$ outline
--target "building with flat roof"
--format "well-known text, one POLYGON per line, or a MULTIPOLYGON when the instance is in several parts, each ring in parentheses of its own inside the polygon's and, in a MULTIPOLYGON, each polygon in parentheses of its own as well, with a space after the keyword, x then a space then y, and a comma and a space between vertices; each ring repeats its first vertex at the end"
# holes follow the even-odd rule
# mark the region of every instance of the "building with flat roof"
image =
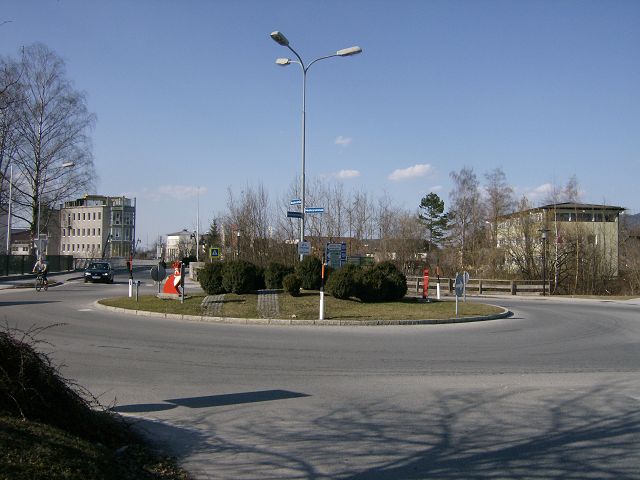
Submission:
POLYGON ((60 255, 72 255, 76 258, 96 258, 127 257, 131 255, 135 247, 136 200, 120 196, 116 197, 96 195, 87 195, 76 200, 65 202, 60 211, 61 238, 60 243, 60 255))
POLYGON ((619 259, 619 214, 626 209, 618 206, 567 202, 547 205, 506 215, 498 218, 497 233, 497 247, 502 249, 505 254, 505 267, 508 271, 528 273, 537 269, 541 258, 546 258, 549 263, 548 268, 560 269, 562 261, 575 263, 577 258, 578 264, 597 261, 597 268, 604 275, 613 277, 618 275, 619 259))

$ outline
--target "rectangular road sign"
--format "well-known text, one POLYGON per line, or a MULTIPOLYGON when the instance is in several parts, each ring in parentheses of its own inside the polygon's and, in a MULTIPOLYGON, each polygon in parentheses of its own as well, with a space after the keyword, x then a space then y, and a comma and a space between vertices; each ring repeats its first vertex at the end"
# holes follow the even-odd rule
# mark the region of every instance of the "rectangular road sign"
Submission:
POLYGON ((302 212, 290 211, 287 212, 287 217, 292 218, 297 218, 301 219, 303 216, 302 212))
POLYGON ((298 254, 301 255, 310 255, 311 253, 311 243, 306 241, 304 241, 298 243, 298 254))
POLYGON ((321 213, 319 214, 324 213, 324 208, 322 207, 306 207, 305 209, 305 213, 312 214, 321 213))
POLYGON ((220 248, 218 247, 211 247, 209 252, 210 254, 210 258, 219 258, 220 256, 220 248))
POLYGON ((301 199, 295 198, 290 201, 290 205, 301 205, 302 202, 301 199))

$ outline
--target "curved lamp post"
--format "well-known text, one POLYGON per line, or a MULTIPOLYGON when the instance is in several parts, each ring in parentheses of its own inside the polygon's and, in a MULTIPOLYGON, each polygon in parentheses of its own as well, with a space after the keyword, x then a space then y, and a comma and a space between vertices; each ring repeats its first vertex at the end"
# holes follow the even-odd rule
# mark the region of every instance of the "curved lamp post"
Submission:
MULTIPOLYGON (((295 56, 298 60, 292 60, 288 58, 278 58, 275 64, 286 66, 292 63, 299 64, 302 69, 303 75, 302 120, 301 182, 301 210, 302 216, 300 226, 300 243, 304 242, 305 222, 305 167, 306 145, 306 79, 309 68, 315 63, 321 60, 336 57, 344 57, 358 54, 362 52, 362 48, 355 46, 340 50, 333 54, 316 58, 306 66, 300 55, 291 47, 287 38, 280 31, 273 31, 270 35, 273 40, 280 45, 288 48, 295 56)), ((299 255, 302 261, 303 255, 299 255)))

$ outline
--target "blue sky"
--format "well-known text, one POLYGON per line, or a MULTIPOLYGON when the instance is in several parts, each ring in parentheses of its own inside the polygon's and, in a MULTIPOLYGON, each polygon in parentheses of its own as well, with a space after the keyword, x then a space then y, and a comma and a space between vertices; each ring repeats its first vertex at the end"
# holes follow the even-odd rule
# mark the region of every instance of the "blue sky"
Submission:
POLYGON ((364 54, 319 62, 309 71, 307 98, 307 177, 342 178, 345 188, 371 192, 375 197, 385 191, 398 205, 413 211, 425 194, 435 190, 446 202, 451 187, 449 173, 470 165, 479 177, 500 166, 518 193, 539 204, 549 183, 563 184, 576 174, 584 202, 618 204, 637 214, 640 210, 637 188, 640 171, 640 1, 539 0, 395 1, 294 0, 288 1, 183 1, 1 0, 0 33, 0 55, 18 56, 19 47, 42 41, 64 59, 74 87, 87 93, 89 109, 98 116, 93 138, 98 194, 136 196, 138 204, 138 238, 151 244, 158 235, 195 226, 198 193, 202 226, 226 208, 227 188, 239 193, 244 186, 263 183, 274 199, 284 195, 300 171, 301 72, 297 65, 278 67, 274 60, 291 54, 269 38, 270 31, 281 30, 306 61, 357 44, 364 54))

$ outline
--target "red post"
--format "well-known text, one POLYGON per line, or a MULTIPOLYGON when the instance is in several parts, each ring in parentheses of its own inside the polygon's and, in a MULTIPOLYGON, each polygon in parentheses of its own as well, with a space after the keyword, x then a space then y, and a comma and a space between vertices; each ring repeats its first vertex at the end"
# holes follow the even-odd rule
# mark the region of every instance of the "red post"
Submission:
POLYGON ((423 299, 427 299, 428 297, 429 276, 429 270, 430 269, 426 268, 423 271, 423 296, 422 294, 423 299))

